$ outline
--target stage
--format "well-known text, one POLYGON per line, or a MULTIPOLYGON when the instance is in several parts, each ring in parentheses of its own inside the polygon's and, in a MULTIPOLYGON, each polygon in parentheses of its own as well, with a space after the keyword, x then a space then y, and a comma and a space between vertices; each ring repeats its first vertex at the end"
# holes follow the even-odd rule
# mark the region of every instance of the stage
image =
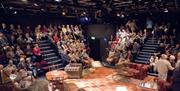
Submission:
POLYGON ((69 79, 65 80, 65 87, 67 90, 68 91, 157 91, 154 89, 145 88, 139 87, 139 85, 142 81, 143 82, 151 81, 154 77, 150 76, 146 77, 144 80, 140 80, 132 78, 129 78, 128 81, 117 81, 113 80, 113 75, 116 74, 115 69, 103 67, 99 67, 99 68, 90 69, 90 71, 89 73, 84 75, 82 79, 69 79), (82 88, 85 90, 78 90, 82 88))

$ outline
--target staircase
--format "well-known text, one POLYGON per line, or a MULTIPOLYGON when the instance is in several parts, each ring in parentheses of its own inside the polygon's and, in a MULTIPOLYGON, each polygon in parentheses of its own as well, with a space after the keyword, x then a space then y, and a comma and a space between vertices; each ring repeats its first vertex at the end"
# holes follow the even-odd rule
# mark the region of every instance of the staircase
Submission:
POLYGON ((138 56, 136 57, 135 62, 139 63, 148 64, 149 62, 149 60, 152 54, 153 55, 154 54, 159 46, 158 39, 154 38, 148 38, 145 42, 141 49, 141 50, 138 56))
POLYGON ((43 69, 48 69, 46 70, 55 69, 63 69, 63 65, 64 66, 62 61, 59 55, 56 53, 55 48, 52 47, 51 42, 47 39, 41 39, 39 42, 39 44, 42 56, 44 61, 48 62, 47 63, 46 67, 43 67, 43 69))

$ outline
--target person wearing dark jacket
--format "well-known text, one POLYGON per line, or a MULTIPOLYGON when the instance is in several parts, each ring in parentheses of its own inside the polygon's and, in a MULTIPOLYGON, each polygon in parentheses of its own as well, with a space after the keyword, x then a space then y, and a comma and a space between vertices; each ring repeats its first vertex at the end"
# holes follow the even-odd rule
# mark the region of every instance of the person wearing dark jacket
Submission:
POLYGON ((180 62, 177 62, 175 69, 173 73, 173 77, 172 90, 175 91, 180 91, 180 62))

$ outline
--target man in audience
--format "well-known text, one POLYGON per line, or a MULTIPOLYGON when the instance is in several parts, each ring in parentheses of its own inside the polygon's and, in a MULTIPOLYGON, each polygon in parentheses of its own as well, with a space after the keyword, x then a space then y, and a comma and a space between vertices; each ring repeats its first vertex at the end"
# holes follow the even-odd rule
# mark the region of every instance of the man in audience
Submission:
POLYGON ((174 91, 179 91, 180 89, 180 63, 179 61, 176 65, 175 70, 174 68, 173 76, 172 89, 174 91))
POLYGON ((167 79, 167 74, 169 70, 173 70, 175 68, 173 67, 172 67, 170 63, 167 59, 167 55, 163 54, 162 53, 161 57, 157 63, 156 62, 155 69, 156 69, 158 73, 158 77, 161 79, 166 81, 167 79))

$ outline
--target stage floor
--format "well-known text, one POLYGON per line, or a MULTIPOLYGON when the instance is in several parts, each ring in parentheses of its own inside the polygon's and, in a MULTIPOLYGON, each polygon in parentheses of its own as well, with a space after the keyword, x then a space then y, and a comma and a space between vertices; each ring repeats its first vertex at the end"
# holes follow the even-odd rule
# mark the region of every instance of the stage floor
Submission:
MULTIPOLYGON (((143 80, 141 80, 130 78, 129 81, 126 82, 122 81, 115 81, 112 79, 112 75, 115 74, 115 69, 108 68, 104 67, 99 67, 101 68, 95 68, 95 70, 88 74, 82 77, 84 78, 80 79, 69 79, 65 81, 67 84, 68 91, 78 91, 79 88, 82 88, 86 90, 84 91, 116 91, 116 88, 119 87, 121 88, 122 87, 124 88, 125 87, 128 89, 123 91, 157 91, 153 89, 149 89, 141 88, 138 86, 140 82, 145 81, 147 81, 152 79, 155 77, 149 76, 147 77, 143 80)), ((122 90, 117 90, 120 91, 122 90)))

